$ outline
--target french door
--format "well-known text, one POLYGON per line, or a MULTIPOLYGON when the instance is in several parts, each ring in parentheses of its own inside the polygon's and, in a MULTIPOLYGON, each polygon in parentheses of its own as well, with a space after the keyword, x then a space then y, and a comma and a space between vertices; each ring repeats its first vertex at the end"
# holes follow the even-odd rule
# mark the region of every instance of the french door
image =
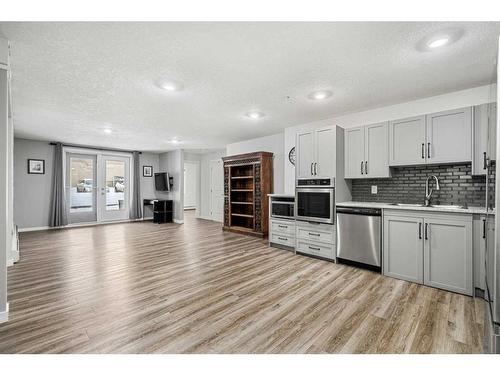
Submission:
POLYGON ((75 152, 67 151, 65 160, 66 166, 65 180, 66 192, 66 202, 69 224, 113 221, 114 220, 125 220, 129 218, 129 212, 131 187, 130 156, 112 155, 97 153, 75 152))

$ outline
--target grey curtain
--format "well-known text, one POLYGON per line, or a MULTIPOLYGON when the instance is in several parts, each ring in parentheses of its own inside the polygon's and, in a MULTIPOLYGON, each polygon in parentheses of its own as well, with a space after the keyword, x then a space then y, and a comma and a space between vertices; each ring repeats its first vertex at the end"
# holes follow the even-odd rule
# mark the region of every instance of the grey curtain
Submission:
POLYGON ((133 152, 133 168, 134 172, 133 185, 132 199, 130 213, 130 219, 138 219, 142 218, 142 204, 140 194, 140 157, 139 152, 133 152))
POLYGON ((63 147, 61 143, 56 143, 55 149, 53 165, 52 188, 50 215, 49 225, 53 227, 57 227, 67 225, 67 216, 65 204, 65 193, 63 175, 63 147))

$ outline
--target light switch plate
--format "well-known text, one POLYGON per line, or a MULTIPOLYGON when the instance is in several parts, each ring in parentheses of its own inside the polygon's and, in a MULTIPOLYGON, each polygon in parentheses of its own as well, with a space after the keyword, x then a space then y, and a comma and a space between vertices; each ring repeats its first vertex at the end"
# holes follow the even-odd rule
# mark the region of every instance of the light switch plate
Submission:
POLYGON ((377 185, 372 185, 371 188, 371 194, 377 194, 378 190, 377 185))

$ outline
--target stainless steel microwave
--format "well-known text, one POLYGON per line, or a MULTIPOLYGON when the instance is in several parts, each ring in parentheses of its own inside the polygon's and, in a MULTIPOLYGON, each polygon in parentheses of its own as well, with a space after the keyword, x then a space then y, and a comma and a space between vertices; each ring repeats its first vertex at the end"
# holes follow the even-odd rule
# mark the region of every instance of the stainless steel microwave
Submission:
POLYGON ((275 199, 271 201, 271 217, 280 218, 293 219, 295 214, 294 209, 294 198, 284 198, 282 199, 275 199))
POLYGON ((322 184, 315 184, 317 185, 301 186, 296 187, 295 210, 295 216, 296 220, 300 220, 314 222, 334 224, 335 220, 335 189, 333 186, 327 187, 318 187, 322 184))

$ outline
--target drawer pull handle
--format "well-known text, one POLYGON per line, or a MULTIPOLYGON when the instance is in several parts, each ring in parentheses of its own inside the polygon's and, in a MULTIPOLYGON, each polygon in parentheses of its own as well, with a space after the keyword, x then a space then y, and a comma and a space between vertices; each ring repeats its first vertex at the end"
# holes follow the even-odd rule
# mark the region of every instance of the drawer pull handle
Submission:
POLYGON ((314 236, 318 236, 319 238, 320 234, 318 233, 314 233, 308 232, 309 235, 314 236))
POLYGON ((307 246, 309 247, 309 249, 318 251, 322 250, 320 248, 311 246, 307 246))
POLYGON ((288 226, 282 225, 278 225, 278 227, 282 228, 286 228, 284 229, 288 228, 288 226))
POLYGON ((278 238, 278 239, 286 241, 289 240, 287 238, 279 237, 278 238))

